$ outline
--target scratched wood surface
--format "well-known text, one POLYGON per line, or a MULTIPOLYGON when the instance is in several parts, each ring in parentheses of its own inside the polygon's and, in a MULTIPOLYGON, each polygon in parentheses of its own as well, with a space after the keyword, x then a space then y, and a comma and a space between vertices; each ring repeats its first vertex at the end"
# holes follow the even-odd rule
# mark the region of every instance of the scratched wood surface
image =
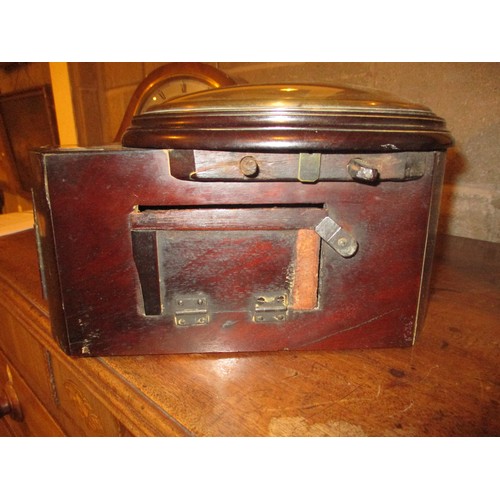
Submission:
POLYGON ((352 182, 327 183, 275 182, 187 182, 169 175, 169 157, 162 151, 147 149, 130 150, 110 148, 56 151, 36 156, 47 172, 35 193, 35 203, 54 333, 69 354, 87 356, 134 355, 177 353, 214 353, 388 347, 412 345, 425 248, 433 188, 442 166, 442 153, 419 152, 424 174, 417 180, 406 182, 381 182, 375 186, 352 182), (358 252, 347 260, 325 243, 321 243, 317 297, 318 307, 312 312, 300 312, 289 307, 287 321, 257 323, 252 320, 253 296, 278 292, 296 298, 297 237, 285 242, 285 231, 316 228, 325 213, 358 241, 358 252), (158 292, 170 287, 173 294, 206 294, 211 318, 201 325, 176 326, 174 296, 165 296, 164 308, 159 307, 158 292), (131 221, 140 239, 149 237, 140 228, 157 228, 158 242, 132 246, 131 221), (224 225, 227 219, 236 236, 240 228, 251 237, 238 240, 228 235, 224 225), (248 305, 245 309, 224 304, 234 294, 248 305), (165 264, 152 269, 149 263, 157 259, 165 264), (214 277, 223 281, 222 292, 215 286, 214 277), (182 292, 171 282, 183 281, 182 292), (276 242, 264 236, 264 232, 275 235, 276 242), (273 263, 273 248, 280 251, 273 263), (142 303, 147 304, 148 314, 143 314, 142 303), (148 287, 161 280, 160 287, 148 287))
MULTIPOLYGON (((439 239, 427 318, 422 332, 413 348, 403 348, 322 352, 283 352, 270 354, 220 355, 178 355, 68 359, 68 368, 98 375, 101 394, 106 391, 117 418, 126 420, 129 428, 140 429, 150 428, 149 432, 164 435, 170 433, 203 436, 498 436, 500 432, 500 350, 500 296, 499 291, 500 245, 453 237, 439 239), (126 406, 116 401, 128 401, 126 406)), ((47 314, 47 307, 40 294, 33 234, 27 232, 0 239, 0 278, 5 285, 13 287, 29 306, 47 314)), ((40 333, 40 340, 52 350, 59 349, 48 332, 40 333)))

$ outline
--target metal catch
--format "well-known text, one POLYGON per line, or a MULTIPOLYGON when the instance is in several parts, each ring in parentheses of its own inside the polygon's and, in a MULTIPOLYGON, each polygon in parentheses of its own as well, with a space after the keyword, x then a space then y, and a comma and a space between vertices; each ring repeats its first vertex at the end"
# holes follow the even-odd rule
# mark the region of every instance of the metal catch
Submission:
POLYGON ((315 230, 324 241, 343 257, 347 258, 353 256, 356 252, 358 248, 358 243, 351 235, 332 219, 330 217, 326 217, 316 226, 315 230))
POLYGON ((348 172, 352 179, 356 181, 364 182, 369 183, 375 183, 379 178, 379 173, 377 169, 368 164, 364 161, 360 159, 354 159, 349 162, 347 168, 348 172))
POLYGON ((321 153, 299 153, 298 181, 305 183, 313 183, 318 181, 320 177, 321 163, 321 153))

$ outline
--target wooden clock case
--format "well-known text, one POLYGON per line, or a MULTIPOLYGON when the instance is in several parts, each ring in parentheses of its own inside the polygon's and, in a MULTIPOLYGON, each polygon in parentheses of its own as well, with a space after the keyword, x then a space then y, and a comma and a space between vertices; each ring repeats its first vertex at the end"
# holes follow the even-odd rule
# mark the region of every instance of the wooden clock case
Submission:
POLYGON ((433 252, 446 149, 452 141, 443 121, 424 107, 368 91, 316 85, 249 85, 211 90, 177 98, 135 117, 123 137, 123 145, 88 149, 51 149, 37 152, 33 159, 38 166, 39 186, 35 193, 36 223, 43 280, 50 307, 53 332, 65 352, 77 356, 333 349, 411 346, 423 320, 433 252))

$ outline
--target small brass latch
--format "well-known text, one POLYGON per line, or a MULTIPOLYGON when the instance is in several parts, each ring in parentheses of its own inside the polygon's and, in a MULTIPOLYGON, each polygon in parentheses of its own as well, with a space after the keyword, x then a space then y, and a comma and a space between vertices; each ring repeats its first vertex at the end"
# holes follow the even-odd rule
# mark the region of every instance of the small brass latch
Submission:
POLYGON ((208 324, 210 320, 207 297, 203 295, 195 295, 191 296, 178 296, 174 298, 174 318, 176 326, 193 326, 197 325, 199 326, 208 324))
POLYGON ((298 181, 305 183, 313 183, 318 181, 320 177, 321 161, 321 153, 299 153, 298 181))
POLYGON ((324 241, 338 253, 343 257, 347 258, 353 256, 356 252, 358 248, 358 243, 351 235, 332 219, 330 217, 326 217, 316 226, 315 230, 324 241))
POLYGON ((285 321, 287 317, 288 301, 288 295, 285 293, 276 293, 271 295, 266 294, 256 295, 254 298, 253 322, 281 322, 285 321))

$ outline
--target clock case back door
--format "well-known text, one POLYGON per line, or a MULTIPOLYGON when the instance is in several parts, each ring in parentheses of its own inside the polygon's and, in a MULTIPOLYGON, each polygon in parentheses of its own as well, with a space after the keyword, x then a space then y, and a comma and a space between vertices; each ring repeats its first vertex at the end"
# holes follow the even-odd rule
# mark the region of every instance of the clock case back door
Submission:
MULTIPOLYGON (((439 177, 443 159, 440 153, 423 153, 427 171, 421 179, 400 183, 385 182, 373 187, 352 182, 306 185, 299 182, 267 183, 195 183, 174 178, 169 174, 169 153, 156 150, 101 150, 69 151, 58 150, 37 155, 45 174, 45 194, 36 196, 36 214, 45 287, 49 301, 54 333, 68 354, 93 355, 195 352, 222 352, 398 346, 410 345, 414 338, 427 244, 432 243, 436 217, 429 219, 429 211, 437 208, 439 177), (353 257, 342 257, 314 230, 325 217, 331 217, 357 240, 359 247, 353 257)), ((427 245, 427 276, 432 246, 427 245)))

